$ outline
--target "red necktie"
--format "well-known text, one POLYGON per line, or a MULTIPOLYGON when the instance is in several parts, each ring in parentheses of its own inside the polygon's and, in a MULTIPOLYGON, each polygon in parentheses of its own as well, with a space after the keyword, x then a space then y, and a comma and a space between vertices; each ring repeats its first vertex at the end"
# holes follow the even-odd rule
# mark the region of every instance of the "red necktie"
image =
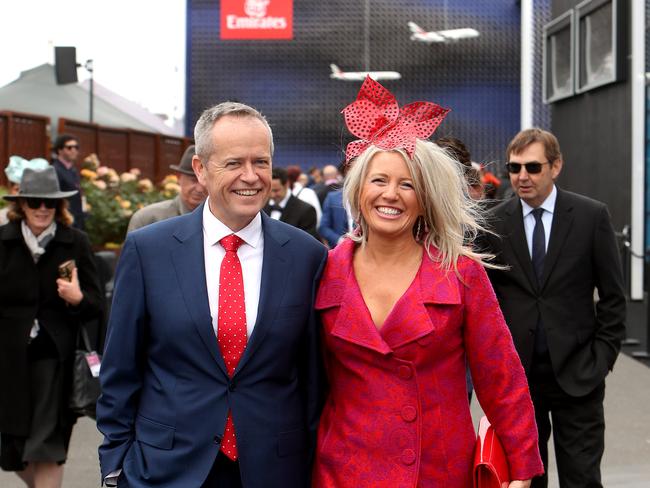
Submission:
MULTIPOLYGON (((241 264, 236 251, 244 241, 236 235, 232 234, 218 241, 226 251, 220 267, 218 318, 218 330, 217 339, 224 359, 228 374, 232 377, 238 363, 245 349, 247 341, 247 332, 243 280, 241 264)), ((238 456, 234 426, 231 411, 229 411, 221 447, 221 451, 234 462, 238 456)))

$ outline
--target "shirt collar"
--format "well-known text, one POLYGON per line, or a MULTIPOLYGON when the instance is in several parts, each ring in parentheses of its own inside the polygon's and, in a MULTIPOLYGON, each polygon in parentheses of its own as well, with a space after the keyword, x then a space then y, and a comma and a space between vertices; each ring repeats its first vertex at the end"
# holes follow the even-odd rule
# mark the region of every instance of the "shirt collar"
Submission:
POLYGON ((273 199, 272 201, 274 205, 275 204, 279 206, 280 208, 284 209, 289 199, 292 195, 292 194, 291 190, 288 190, 285 196, 281 201, 276 203, 273 199))
POLYGON ((203 210, 203 226, 205 238, 210 245, 215 245, 224 237, 234 234, 241 238, 244 242, 254 248, 259 247, 262 234, 262 225, 261 216, 259 212, 246 227, 237 232, 233 231, 212 214, 209 207, 209 198, 207 198, 203 210))
MULTIPOLYGON (((555 185, 553 185, 552 191, 542 204, 538 207, 543 209, 553 215, 557 197, 557 189, 555 185)), ((524 219, 535 209, 522 200, 521 199, 522 208, 524 219)))

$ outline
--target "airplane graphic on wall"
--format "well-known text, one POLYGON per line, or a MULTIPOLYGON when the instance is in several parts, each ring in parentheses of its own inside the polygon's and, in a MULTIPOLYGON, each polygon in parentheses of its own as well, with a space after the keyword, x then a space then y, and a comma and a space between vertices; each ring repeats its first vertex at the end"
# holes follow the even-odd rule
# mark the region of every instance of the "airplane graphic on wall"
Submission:
POLYGON ((335 64, 330 64, 331 71, 330 78, 345 81, 363 81, 368 76, 377 81, 382 80, 397 80, 401 79, 401 73, 394 71, 365 71, 347 72, 343 71, 335 64))
POLYGON ((426 31, 413 22, 409 20, 408 25, 411 32, 411 40, 428 43, 439 43, 454 42, 462 39, 466 39, 478 37, 480 35, 477 30, 470 28, 463 28, 434 31, 426 31))

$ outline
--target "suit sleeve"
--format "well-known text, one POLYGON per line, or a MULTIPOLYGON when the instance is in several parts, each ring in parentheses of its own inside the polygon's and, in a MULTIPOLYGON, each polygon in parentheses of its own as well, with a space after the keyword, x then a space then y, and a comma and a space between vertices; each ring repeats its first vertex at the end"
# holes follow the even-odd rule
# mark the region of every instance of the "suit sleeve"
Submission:
POLYGON ((303 376, 306 409, 307 413, 307 426, 309 438, 310 454, 312 460, 315 453, 318 425, 322 408, 324 403, 326 382, 325 377, 321 345, 321 328, 320 315, 316 312, 314 305, 321 275, 324 269, 327 258, 327 249, 323 246, 317 271, 314 276, 311 297, 311 307, 307 332, 307 346, 304 351, 304 355, 301 361, 303 365, 300 369, 303 376))
POLYGON ((323 212, 320 225, 318 229, 319 234, 329 243, 330 248, 336 247, 340 236, 334 231, 332 223, 333 215, 332 210, 333 200, 329 194, 323 204, 323 212))
POLYGON ((135 416, 137 411, 143 375, 142 352, 146 321, 146 314, 143 277, 139 255, 135 239, 128 235, 122 251, 116 273, 114 295, 100 377, 102 392, 97 404, 97 427, 104 435, 104 440, 99 449, 99 453, 102 478, 121 467, 125 456, 133 441, 135 416))
POLYGON ((614 231, 612 227, 609 213, 607 207, 603 205, 600 210, 593 240, 594 244, 593 262, 596 284, 599 296, 599 300, 596 305, 597 330, 594 338, 593 347, 599 369, 611 370, 617 357, 621 345, 621 341, 625 336, 625 328, 626 306, 620 257, 614 231))
POLYGON ((504 447, 509 463, 511 480, 526 480, 544 472, 538 449, 538 438, 533 407, 525 374, 497 301, 496 297, 483 267, 472 260, 462 274, 464 286, 464 339, 468 361, 477 397, 487 417, 494 427, 504 447))

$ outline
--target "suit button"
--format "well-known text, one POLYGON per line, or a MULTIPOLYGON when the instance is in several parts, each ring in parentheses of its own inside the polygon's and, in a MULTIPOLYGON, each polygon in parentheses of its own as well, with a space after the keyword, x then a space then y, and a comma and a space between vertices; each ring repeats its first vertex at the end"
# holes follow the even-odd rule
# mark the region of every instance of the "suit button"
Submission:
POLYGON ((410 367, 405 365, 400 365, 398 368, 398 376, 402 379, 410 379, 412 376, 412 371, 410 367))
POLYGON ((411 465, 415 462, 416 458, 416 455, 414 450, 410 449, 404 449, 401 456, 402 462, 406 465, 411 465))
POLYGON ((222 441, 222 437, 218 435, 215 435, 213 439, 213 443, 216 445, 220 445, 222 441))
POLYGON ((414 421, 417 417, 417 411, 415 407, 408 405, 407 405, 402 408, 401 413, 403 420, 410 422, 414 421))
POLYGON ((228 386, 228 390, 231 392, 234 392, 236 389, 236 383, 233 381, 231 381, 228 386))

